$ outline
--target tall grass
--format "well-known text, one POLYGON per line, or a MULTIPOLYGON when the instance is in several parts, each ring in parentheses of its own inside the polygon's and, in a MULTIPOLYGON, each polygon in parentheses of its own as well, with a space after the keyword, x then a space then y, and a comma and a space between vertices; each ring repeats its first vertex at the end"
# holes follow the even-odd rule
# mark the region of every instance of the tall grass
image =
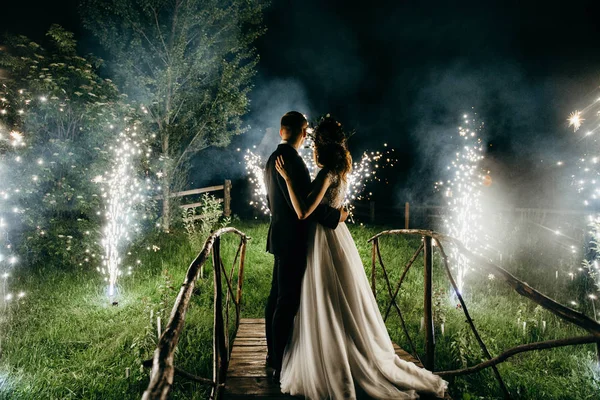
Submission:
MULTIPOLYGON (((127 264, 140 260, 132 275, 122 279, 118 307, 108 303, 99 274, 86 269, 68 272, 54 266, 42 265, 19 277, 16 290, 23 289, 29 293, 26 298, 6 311, 3 317, 0 368, 0 398, 13 399, 138 399, 147 385, 149 372, 141 367, 141 362, 151 357, 157 340, 156 318, 160 317, 164 328, 187 267, 200 249, 193 249, 182 232, 167 235, 153 234, 133 248, 127 264)), ((527 342, 584 334, 519 296, 497 281, 482 277, 472 279, 466 294, 467 305, 491 353, 498 354, 504 349, 527 342), (546 331, 542 327, 542 321, 546 321, 546 331)), ((498 367, 515 399, 598 399, 600 379, 595 366, 595 346, 578 346, 519 355, 498 367)), ((484 358, 465 324, 463 312, 457 307, 438 259, 434 264, 434 288, 436 292, 436 370, 453 369, 479 362, 484 358), (441 321, 446 331, 441 335, 441 321)), ((198 375, 211 377, 212 316, 213 286, 209 264, 204 277, 199 282, 175 356, 176 365, 198 375)), ((242 317, 261 318, 271 279, 272 257, 264 251, 267 226, 264 222, 238 222, 234 225, 252 237, 247 252, 242 317)), ((423 310, 423 267, 420 258, 409 273, 398 299, 411 335, 421 355, 424 344, 420 329, 423 310)), ((501 394, 492 373, 486 371, 454 380, 450 383, 453 398, 500 398, 501 394)), ((381 240, 381 250, 392 281, 396 282, 404 265, 418 246, 418 238, 386 237, 381 240)), ((378 227, 351 226, 351 230, 366 267, 370 268, 371 248, 366 239, 383 229, 378 227)), ((172 399, 205 399, 207 388, 176 377, 172 399)), ((393 310, 387 323, 392 339, 407 350, 408 344, 393 310)), ((235 235, 223 238, 222 253, 225 264, 230 266, 239 240, 235 235)), ((382 275, 378 272, 378 300, 383 308, 389 300, 382 275)))

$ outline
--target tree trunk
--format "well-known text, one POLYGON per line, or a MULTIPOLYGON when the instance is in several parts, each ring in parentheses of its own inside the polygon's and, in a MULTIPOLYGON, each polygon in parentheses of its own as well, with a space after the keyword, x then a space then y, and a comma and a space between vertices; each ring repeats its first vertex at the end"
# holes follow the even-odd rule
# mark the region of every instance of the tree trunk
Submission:
POLYGON ((170 226, 170 182, 165 178, 163 182, 163 192, 162 215, 162 228, 164 232, 169 232, 170 226))
POLYGON ((169 164, 169 134, 165 133, 163 137, 162 144, 162 154, 166 161, 163 172, 163 177, 162 189, 163 193, 162 214, 162 227, 164 232, 169 232, 171 219, 170 210, 171 203, 170 202, 170 194, 171 183, 174 178, 170 175, 175 172, 173 171, 169 164))

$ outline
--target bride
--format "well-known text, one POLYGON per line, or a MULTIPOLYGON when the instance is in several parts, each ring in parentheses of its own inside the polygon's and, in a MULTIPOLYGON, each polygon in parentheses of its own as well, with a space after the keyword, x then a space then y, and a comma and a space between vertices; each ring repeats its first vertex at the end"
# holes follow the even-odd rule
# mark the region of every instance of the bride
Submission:
MULTIPOLYGON (((307 266, 302 285, 301 304, 295 319, 292 337, 285 350, 281 374, 281 391, 294 395, 302 395, 309 399, 355 399, 361 391, 375 399, 410 399, 419 398, 416 392, 429 393, 443 398, 448 383, 431 372, 401 359, 397 356, 372 292, 354 241, 346 225, 341 222, 336 230, 314 223, 310 227, 307 266)), ((277 159, 276 168, 285 180, 295 210, 299 219, 306 219, 322 202, 339 209, 343 204, 347 185, 346 178, 351 169, 351 158, 346 146, 346 137, 339 122, 327 116, 319 123, 314 132, 314 158, 321 169, 313 183, 307 199, 298 197, 293 182, 289 177, 282 156, 277 159)))

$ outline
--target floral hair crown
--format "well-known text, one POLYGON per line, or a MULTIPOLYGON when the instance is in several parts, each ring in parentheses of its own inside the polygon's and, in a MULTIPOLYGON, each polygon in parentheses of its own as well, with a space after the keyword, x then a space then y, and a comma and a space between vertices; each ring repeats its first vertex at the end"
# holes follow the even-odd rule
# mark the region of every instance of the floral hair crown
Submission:
POLYGON ((321 116, 310 124, 310 128, 307 136, 315 143, 336 143, 345 145, 347 140, 352 136, 354 132, 349 134, 345 132, 341 123, 334 118, 329 113, 321 116), (319 131, 327 134, 325 135, 318 135, 319 131))

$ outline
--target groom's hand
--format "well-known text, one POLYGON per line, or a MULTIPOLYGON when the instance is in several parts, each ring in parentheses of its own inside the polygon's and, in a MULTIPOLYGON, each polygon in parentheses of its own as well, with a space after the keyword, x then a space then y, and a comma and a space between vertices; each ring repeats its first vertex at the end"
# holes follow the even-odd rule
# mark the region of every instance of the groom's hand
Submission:
POLYGON ((340 218, 339 222, 341 223, 346 221, 349 215, 349 213, 345 206, 340 209, 340 218))

